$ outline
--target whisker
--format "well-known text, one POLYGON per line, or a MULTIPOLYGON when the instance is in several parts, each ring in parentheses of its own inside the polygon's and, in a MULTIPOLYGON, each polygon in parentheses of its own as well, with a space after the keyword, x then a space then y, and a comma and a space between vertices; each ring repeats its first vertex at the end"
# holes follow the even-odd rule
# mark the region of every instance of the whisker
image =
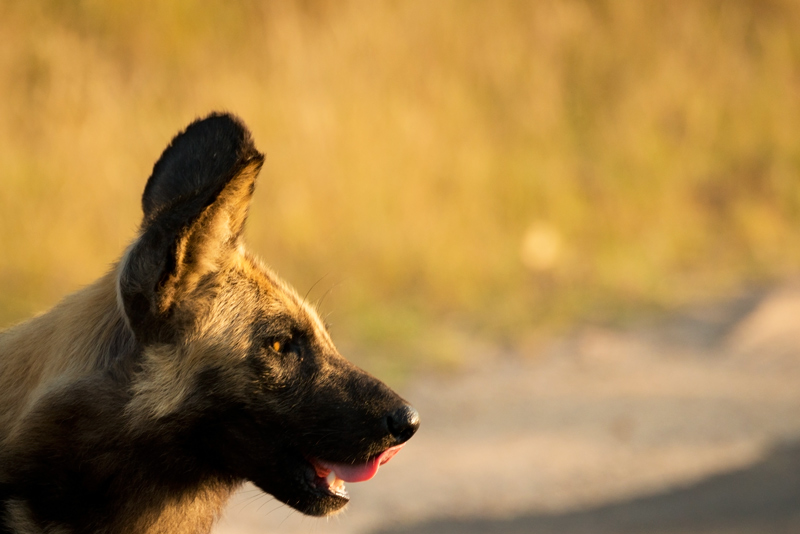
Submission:
POLYGON ((324 300, 327 296, 334 288, 338 287, 342 284, 341 283, 338 283, 331 285, 322 296, 316 303, 316 307, 319 308, 321 307, 324 300))
POLYGON ((330 273, 327 273, 320 278, 309 288, 307 292, 304 296, 303 298, 303 302, 308 303, 307 299, 310 293, 321 281, 327 277, 330 273))

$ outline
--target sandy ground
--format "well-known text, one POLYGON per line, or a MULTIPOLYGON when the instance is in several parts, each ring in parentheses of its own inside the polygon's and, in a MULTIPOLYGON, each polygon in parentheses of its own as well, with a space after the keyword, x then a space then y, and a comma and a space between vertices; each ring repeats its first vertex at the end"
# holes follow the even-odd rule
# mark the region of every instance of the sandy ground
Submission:
POLYGON ((457 375, 420 378, 401 391, 421 412, 422 426, 416 438, 369 482, 347 485, 353 500, 345 512, 329 520, 303 517, 248 485, 232 501, 214 532, 218 534, 269 532, 291 533, 532 532, 588 533, 593 532, 711 533, 800 532, 800 287, 796 284, 717 305, 693 309, 662 322, 625 331, 588 327, 539 351, 534 355, 511 355, 489 349, 476 350, 477 358, 457 375))

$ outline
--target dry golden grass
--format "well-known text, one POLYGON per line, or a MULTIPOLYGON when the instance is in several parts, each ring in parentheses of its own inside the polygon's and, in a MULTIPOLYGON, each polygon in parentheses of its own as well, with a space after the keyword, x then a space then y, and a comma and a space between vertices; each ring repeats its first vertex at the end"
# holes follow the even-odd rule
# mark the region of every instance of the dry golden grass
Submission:
POLYGON ((325 303, 337 336, 345 345, 395 350, 441 360, 457 356, 463 331, 514 340, 531 331, 584 319, 616 319, 648 307, 668 307, 797 273, 800 263, 800 3, 787 1, 537 2, 518 1, 298 2, 217 1, 131 2, 0 1, 0 323, 9 323, 42 308, 102 273, 132 237, 139 218, 138 197, 155 159, 177 129, 213 109, 233 110, 247 121, 267 159, 248 230, 251 246, 303 291, 322 278, 310 297, 331 293, 325 303))

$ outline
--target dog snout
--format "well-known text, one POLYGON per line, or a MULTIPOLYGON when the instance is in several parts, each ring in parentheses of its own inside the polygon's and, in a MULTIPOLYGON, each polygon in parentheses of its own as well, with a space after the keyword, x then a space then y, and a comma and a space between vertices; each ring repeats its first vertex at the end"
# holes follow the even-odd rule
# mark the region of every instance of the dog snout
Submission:
POLYGON ((409 440, 415 433, 418 429, 420 424, 419 414, 411 405, 406 405, 390 413, 386 417, 386 425, 390 433, 394 438, 397 444, 403 443, 409 440))

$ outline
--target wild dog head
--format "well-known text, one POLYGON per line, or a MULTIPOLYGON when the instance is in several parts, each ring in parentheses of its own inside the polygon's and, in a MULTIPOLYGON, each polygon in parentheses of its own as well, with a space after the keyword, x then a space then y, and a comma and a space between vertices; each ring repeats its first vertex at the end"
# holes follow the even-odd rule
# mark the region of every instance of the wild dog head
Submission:
POLYGON ((123 411, 132 433, 163 432, 178 436, 186 451, 196 457, 191 469, 205 470, 219 477, 252 481, 266 492, 306 514, 324 515, 342 508, 349 500, 342 482, 366 480, 414 434, 420 423, 416 412, 387 386, 345 360, 336 349, 323 322, 312 307, 274 273, 243 248, 242 233, 255 182, 264 158, 254 146, 247 128, 235 117, 216 113, 192 124, 174 139, 157 162, 145 188, 142 201, 144 215, 138 239, 129 248, 119 267, 118 299, 127 323, 142 348, 130 380, 131 396, 123 411))

